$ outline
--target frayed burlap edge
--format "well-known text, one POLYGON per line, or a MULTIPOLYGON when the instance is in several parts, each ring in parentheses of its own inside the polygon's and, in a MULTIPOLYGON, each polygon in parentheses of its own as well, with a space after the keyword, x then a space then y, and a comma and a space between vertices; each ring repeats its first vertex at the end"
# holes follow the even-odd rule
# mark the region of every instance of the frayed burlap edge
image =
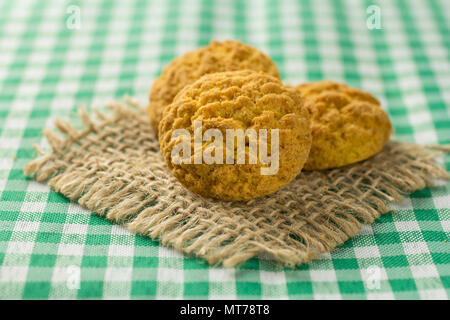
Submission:
POLYGON ((253 257, 263 255, 291 267, 315 258, 321 253, 328 252, 359 232, 362 223, 371 223, 382 214, 389 211, 387 203, 401 200, 402 196, 431 185, 433 178, 446 178, 448 173, 433 160, 438 153, 417 145, 393 142, 389 142, 379 154, 363 162, 342 168, 325 171, 302 172, 293 182, 274 194, 246 202, 226 202, 205 198, 192 193, 181 186, 167 169, 159 150, 158 142, 149 124, 144 110, 133 99, 126 99, 127 105, 116 101, 108 105, 114 112, 102 113, 95 110, 95 117, 90 117, 84 108, 78 111, 86 129, 76 131, 67 121, 59 120, 55 122, 57 129, 66 136, 62 139, 50 130, 43 131, 53 151, 47 154, 36 146, 39 157, 25 166, 25 173, 38 181, 46 181, 51 188, 110 221, 124 225, 133 232, 159 240, 162 245, 169 246, 188 254, 204 258, 211 264, 222 264, 229 267, 242 263, 253 257))

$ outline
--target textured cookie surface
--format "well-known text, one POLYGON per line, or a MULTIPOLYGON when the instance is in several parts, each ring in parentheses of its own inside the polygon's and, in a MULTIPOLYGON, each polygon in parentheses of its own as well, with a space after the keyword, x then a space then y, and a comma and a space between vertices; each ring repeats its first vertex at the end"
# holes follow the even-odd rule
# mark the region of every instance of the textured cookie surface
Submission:
POLYGON ((343 84, 330 81, 321 81, 321 82, 301 84, 296 87, 302 98, 305 106, 311 114, 311 121, 313 141, 310 154, 305 166, 305 170, 314 170, 338 167, 354 163, 368 158, 380 151, 385 143, 389 138, 392 128, 388 115, 381 107, 379 101, 370 94, 361 90, 343 84))
POLYGON ((256 48, 246 45, 238 41, 229 40, 222 42, 212 41, 209 45, 187 53, 173 60, 163 71, 160 77, 155 80, 150 91, 150 102, 147 109, 152 127, 157 132, 159 122, 161 119, 164 108, 171 103, 177 93, 185 86, 192 83, 204 75, 210 73, 248 69, 256 71, 262 71, 279 78, 279 74, 276 66, 270 58, 256 48))
MULTIPOLYGON (((308 112, 302 105, 301 98, 295 89, 286 89, 278 79, 261 72, 244 70, 228 72, 208 74, 192 84, 185 87, 165 110, 159 126, 160 147, 168 166, 174 175, 184 186, 192 191, 205 196, 226 200, 247 200, 272 193, 288 183, 300 172, 307 158, 311 144, 311 131, 308 112), (261 175, 261 168, 270 166, 258 157, 256 164, 249 164, 249 142, 245 146, 245 164, 221 164, 194 164, 194 124, 201 120, 203 133, 208 129, 218 129, 223 135, 223 141, 213 154, 221 149, 224 160, 226 153, 226 129, 253 129, 260 135, 260 129, 267 130, 268 141, 267 150, 271 150, 273 141, 270 137, 273 129, 278 129, 278 172, 270 175, 261 175), (185 129, 191 134, 191 164, 175 164, 171 155, 175 146, 180 143, 180 139, 172 139, 172 135, 176 129, 185 129)), ((202 141, 202 150, 206 149, 211 142, 202 141)), ((234 154, 236 163, 237 149, 234 143, 234 150, 229 154, 234 154)), ((262 146, 258 140, 258 150, 262 146)))

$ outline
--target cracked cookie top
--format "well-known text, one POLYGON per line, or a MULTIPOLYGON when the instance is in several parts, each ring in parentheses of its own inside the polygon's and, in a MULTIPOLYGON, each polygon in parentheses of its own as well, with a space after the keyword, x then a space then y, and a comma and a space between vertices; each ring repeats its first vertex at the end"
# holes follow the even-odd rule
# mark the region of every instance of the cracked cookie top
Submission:
POLYGON ((311 121, 313 141, 309 158, 304 168, 308 170, 325 169, 343 166, 366 159, 380 151, 385 143, 389 138, 392 128, 388 115, 381 107, 378 100, 370 94, 364 91, 331 81, 322 81, 318 82, 302 84, 295 87, 302 97, 305 106, 311 114, 311 121))
POLYGON ((255 48, 238 41, 229 40, 222 42, 212 41, 210 45, 188 52, 172 61, 169 65, 164 68, 160 77, 155 80, 150 91, 150 102, 147 109, 152 127, 157 132, 159 122, 161 119, 164 108, 169 105, 180 90, 187 85, 192 83, 205 74, 218 72, 248 69, 252 70, 265 72, 275 77, 279 78, 279 74, 276 66, 270 58, 259 50, 255 48))
MULTIPOLYGON (((302 101, 295 89, 284 87, 280 80, 265 73, 247 70, 208 74, 192 84, 185 87, 165 110, 159 126, 159 134, 161 150, 169 168, 178 180, 188 189, 202 195, 225 200, 247 200, 275 192, 297 176, 306 161, 311 144, 311 132, 308 112, 302 105, 302 101), (258 153, 256 163, 250 164, 251 145, 249 136, 245 137, 244 155, 245 163, 237 164, 238 150, 237 143, 233 143, 233 149, 227 148, 227 129, 234 132, 252 129, 258 135, 257 144, 258 151, 261 149, 264 140, 258 140, 262 133, 267 132, 267 142, 265 149, 274 162, 278 156, 278 169, 272 174, 262 174, 260 169, 270 167, 273 163, 269 164, 262 159, 258 153), (221 154, 223 164, 217 163, 209 164, 205 163, 195 164, 194 133, 199 130, 203 135, 209 129, 217 129, 224 139, 214 146, 214 155, 221 154), (173 163, 172 152, 181 139, 171 137, 177 129, 184 129, 190 135, 190 163, 173 163), (272 135, 274 131, 278 132, 278 146, 276 151, 273 147, 276 143, 272 135), (233 155, 234 164, 226 164, 226 155, 233 155), (201 130, 194 125, 201 122, 201 130)), ((203 138, 201 142, 201 153, 211 147, 213 142, 203 138)))

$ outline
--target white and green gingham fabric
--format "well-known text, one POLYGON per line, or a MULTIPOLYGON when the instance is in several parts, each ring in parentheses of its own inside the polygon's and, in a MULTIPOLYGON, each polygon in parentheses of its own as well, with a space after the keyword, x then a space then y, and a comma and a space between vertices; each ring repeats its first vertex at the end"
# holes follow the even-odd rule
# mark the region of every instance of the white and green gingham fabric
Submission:
MULTIPOLYGON (((397 212, 385 215, 372 225, 364 227, 359 235, 320 259, 294 269, 282 268, 265 259, 254 259, 237 268, 209 267, 203 260, 186 257, 147 238, 133 235, 124 229, 88 212, 47 187, 24 176, 22 167, 36 155, 31 146, 36 143, 47 147, 41 129, 53 126, 53 119, 61 117, 73 117, 77 106, 101 105, 126 93, 146 102, 149 87, 164 65, 181 53, 206 44, 212 39, 238 39, 262 49, 275 60, 285 81, 291 84, 326 79, 342 81, 371 92, 381 100, 393 121, 396 140, 430 144, 450 144, 450 2, 446 0, 424 1, 331 1, 279 1, 275 0, 209 1, 154 0, 118 1, 0 1, 0 299, 154 298, 229 299, 239 298, 344 299, 416 299, 425 298, 448 299, 450 295, 450 183, 439 180, 436 186, 413 194, 391 208, 397 212)), ((447 154, 442 163, 450 170, 450 158, 447 154)))

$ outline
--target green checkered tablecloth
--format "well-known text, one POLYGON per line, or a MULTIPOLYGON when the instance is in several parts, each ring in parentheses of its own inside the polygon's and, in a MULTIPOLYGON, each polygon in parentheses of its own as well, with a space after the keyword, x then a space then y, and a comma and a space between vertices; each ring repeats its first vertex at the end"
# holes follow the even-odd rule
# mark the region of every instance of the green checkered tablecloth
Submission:
MULTIPOLYGON (((284 80, 292 84, 323 79, 335 79, 371 91, 382 101, 392 120, 397 140, 431 144, 450 144, 450 1, 358 1, 259 1, 159 1, 35 1, 0 1, 0 298, 282 298, 318 299, 435 298, 447 299, 450 295, 450 183, 439 180, 436 186, 413 194, 391 208, 397 212, 385 215, 372 225, 365 225, 358 236, 318 260, 294 269, 282 268, 264 259, 253 259, 241 267, 230 269, 209 266, 202 260, 186 257, 147 238, 133 235, 123 228, 94 215, 43 185, 24 177, 23 166, 35 156, 32 144, 48 147, 41 129, 53 126, 53 119, 60 117, 72 117, 77 106, 101 105, 126 93, 146 101, 149 87, 164 65, 177 55, 208 43, 210 39, 238 39, 262 49, 276 61, 284 80), (378 11, 382 28, 375 25, 378 11)), ((450 155, 440 160, 450 171, 450 155)))

